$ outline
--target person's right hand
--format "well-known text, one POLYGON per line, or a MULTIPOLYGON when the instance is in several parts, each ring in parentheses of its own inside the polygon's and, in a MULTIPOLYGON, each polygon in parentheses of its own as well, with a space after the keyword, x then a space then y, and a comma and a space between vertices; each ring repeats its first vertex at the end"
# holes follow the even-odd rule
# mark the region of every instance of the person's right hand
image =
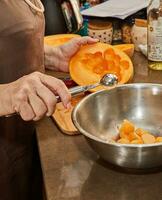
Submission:
POLYGON ((63 103, 64 106, 68 108, 70 105, 71 96, 67 88, 64 83, 60 80, 56 78, 46 75, 43 74, 39 72, 35 72, 31 74, 23 77, 14 82, 7 84, 6 85, 5 90, 1 93, 4 95, 0 98, 4 99, 4 101, 2 101, 2 105, 5 111, 5 115, 11 114, 16 112, 19 113, 23 120, 27 121, 32 120, 36 121, 40 119, 45 115, 49 116, 53 114, 57 100, 55 95, 58 95, 63 103))

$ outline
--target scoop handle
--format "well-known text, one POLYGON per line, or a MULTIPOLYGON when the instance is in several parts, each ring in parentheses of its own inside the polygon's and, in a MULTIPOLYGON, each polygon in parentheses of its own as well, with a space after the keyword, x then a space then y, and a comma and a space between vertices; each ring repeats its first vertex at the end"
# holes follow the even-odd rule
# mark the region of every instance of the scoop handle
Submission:
MULTIPOLYGON (((75 86, 77 87, 73 87, 69 89, 69 91, 72 97, 74 96, 78 96, 76 95, 86 92, 89 88, 86 87, 88 86, 75 86)), ((61 98, 58 96, 56 96, 57 102, 57 103, 61 102, 61 98)))

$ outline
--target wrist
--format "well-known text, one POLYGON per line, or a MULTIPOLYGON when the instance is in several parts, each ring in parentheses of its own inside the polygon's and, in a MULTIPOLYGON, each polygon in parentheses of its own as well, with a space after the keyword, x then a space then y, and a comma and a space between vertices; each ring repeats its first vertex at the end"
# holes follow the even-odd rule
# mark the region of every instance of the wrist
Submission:
POLYGON ((0 86, 0 116, 8 115, 14 113, 14 109, 13 111, 12 107, 10 93, 11 93, 9 85, 11 84, 3 84, 1 85, 0 86))
POLYGON ((48 69, 59 71, 61 71, 61 62, 63 59, 63 57, 60 47, 55 47, 47 46, 46 44, 45 49, 45 58, 44 56, 45 67, 48 69))

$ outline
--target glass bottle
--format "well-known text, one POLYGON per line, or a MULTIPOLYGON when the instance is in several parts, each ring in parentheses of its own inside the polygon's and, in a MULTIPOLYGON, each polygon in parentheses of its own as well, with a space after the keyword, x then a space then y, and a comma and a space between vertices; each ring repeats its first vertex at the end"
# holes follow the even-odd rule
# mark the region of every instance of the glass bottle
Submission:
POLYGON ((149 68, 156 70, 162 70, 162 0, 151 0, 147 10, 148 18, 148 57, 148 64, 149 68))

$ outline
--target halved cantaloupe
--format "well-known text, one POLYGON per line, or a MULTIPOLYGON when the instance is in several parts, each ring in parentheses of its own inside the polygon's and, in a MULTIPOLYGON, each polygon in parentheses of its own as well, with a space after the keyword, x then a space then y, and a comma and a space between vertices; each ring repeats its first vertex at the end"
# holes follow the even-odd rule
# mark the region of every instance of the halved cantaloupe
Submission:
MULTIPOLYGON (((73 80, 79 85, 87 85, 99 82, 102 76, 107 73, 112 73, 118 76, 119 82, 120 85, 129 81, 133 75, 133 65, 130 59, 125 53, 118 49, 110 45, 103 43, 95 43, 97 44, 86 45, 81 47, 79 51, 74 55, 70 62, 70 74, 73 80), (123 68, 123 66, 124 62, 125 64, 123 68)), ((93 91, 97 91, 103 89, 103 85, 98 87, 92 90, 93 91)))
POLYGON ((133 56, 134 52, 134 44, 120 44, 118 45, 114 45, 114 47, 122 51, 127 54, 130 58, 133 56))
POLYGON ((44 39, 44 43, 48 45, 54 46, 58 46, 63 44, 67 42, 73 38, 80 37, 82 36, 75 34, 57 34, 55 35, 45 36, 44 39))
MULTIPOLYGON (((44 43, 48 45, 57 46, 61 45, 67 42, 73 38, 80 37, 82 36, 75 34, 57 34, 55 35, 45 36, 44 39, 44 43)), ((130 57, 132 57, 134 52, 134 44, 120 44, 118 45, 114 45, 114 47, 122 51, 128 55, 130 57)))

